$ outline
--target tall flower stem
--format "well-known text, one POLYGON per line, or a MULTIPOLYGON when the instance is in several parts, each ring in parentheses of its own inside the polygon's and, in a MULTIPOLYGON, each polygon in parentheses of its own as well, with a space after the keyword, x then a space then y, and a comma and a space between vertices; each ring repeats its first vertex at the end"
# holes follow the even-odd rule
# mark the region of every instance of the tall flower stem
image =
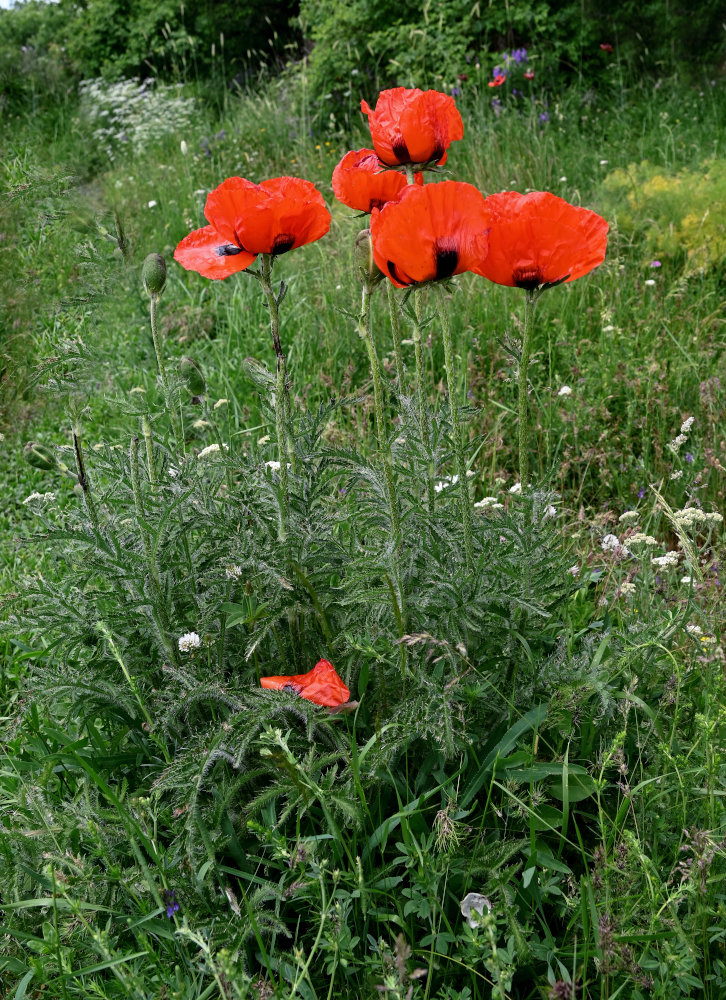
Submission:
POLYGON ((397 385, 399 394, 403 394, 404 388, 404 369, 402 352, 400 316, 398 305, 396 301, 394 286, 390 281, 386 281, 387 298, 390 316, 395 358, 397 385))
POLYGON ((150 323, 153 342, 156 356, 158 372, 164 394, 166 404, 169 410, 174 435, 178 449, 182 452, 183 440, 178 415, 171 397, 166 370, 163 359, 161 340, 159 335, 157 314, 160 294, 154 293, 150 295, 150 323))
POLYGON ((518 410, 519 432, 519 471, 521 487, 523 491, 528 484, 529 476, 529 427, 528 382, 527 374, 531 351, 531 345, 534 313, 537 299, 537 290, 526 291, 524 328, 522 342, 521 356, 518 375, 518 410))
POLYGON ((460 501, 461 505, 466 561, 469 568, 473 565, 472 516, 463 434, 460 421, 458 404, 456 398, 456 388, 454 368, 454 357, 448 311, 446 305, 444 288, 439 287, 438 309, 442 328, 449 399, 454 438, 460 501))
MULTIPOLYGON (((421 437, 424 447, 428 450, 430 443, 430 432, 425 390, 421 324, 422 314, 422 288, 416 288, 413 293, 415 322, 413 332, 415 355, 416 381, 416 397, 421 437)), ((431 461, 429 467, 427 481, 428 505, 430 514, 434 514, 435 500, 434 480, 435 470, 431 461)))
MULTIPOLYGON (((272 263, 272 254, 262 254, 262 269, 258 276, 269 307, 271 333, 276 356, 277 370, 275 397, 276 431, 280 469, 280 475, 282 490, 282 501, 280 531, 280 539, 284 540, 287 535, 289 519, 289 509, 288 460, 290 456, 288 451, 290 432, 291 407, 289 397, 286 359, 281 346, 279 331, 279 306, 282 296, 276 296, 271 283, 272 263)), ((291 454, 294 455, 294 448, 290 448, 291 454)))
POLYGON ((144 439, 147 459, 148 472, 151 489, 152 494, 156 492, 157 480, 154 453, 154 444, 150 422, 148 417, 145 413, 141 418, 142 426, 142 431, 144 439))
POLYGON ((78 485, 80 486, 87 514, 97 536, 101 535, 99 519, 94 497, 86 472, 85 467, 80 416, 74 408, 72 414, 72 434, 78 485))
POLYGON ((372 336, 371 328, 370 287, 365 283, 362 292, 361 313, 359 319, 359 334, 364 341, 368 352, 373 380, 377 438, 383 457, 387 496, 393 530, 396 539, 400 539, 400 518, 390 451, 387 444, 383 408, 383 393, 380 363, 372 336))

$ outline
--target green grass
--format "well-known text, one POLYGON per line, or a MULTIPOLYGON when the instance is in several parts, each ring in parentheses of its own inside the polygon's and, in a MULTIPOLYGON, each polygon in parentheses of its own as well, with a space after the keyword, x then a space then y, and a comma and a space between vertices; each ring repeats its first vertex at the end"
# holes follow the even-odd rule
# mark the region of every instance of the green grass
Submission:
MULTIPOLYGON (((395 406, 396 468, 407 528, 403 555, 391 549, 373 440, 370 372, 355 322, 360 291, 352 269, 352 240, 365 222, 332 200, 329 175, 343 152, 368 142, 312 120, 290 81, 230 102, 223 116, 103 168, 94 150, 72 163, 70 150, 89 132, 69 109, 54 138, 33 122, 20 123, 4 166, 3 269, 6 375, 1 466, 7 501, 0 517, 0 578, 8 606, 0 659, 0 913, 0 981, 9 997, 375 997, 459 998, 567 996, 565 982, 577 982, 576 997, 721 997, 724 990, 724 714, 720 524, 684 536, 670 514, 695 499, 708 511, 721 509, 724 452, 722 272, 687 273, 687 246, 662 254, 662 268, 652 269, 655 222, 614 201, 607 175, 647 158, 667 177, 724 155, 723 88, 685 89, 667 80, 657 90, 647 81, 605 96, 576 90, 533 106, 493 111, 489 88, 462 97, 465 139, 450 149, 447 174, 488 191, 546 189, 607 215, 612 231, 606 264, 585 279, 547 292, 538 308, 531 380, 538 510, 555 502, 558 516, 540 520, 507 491, 516 480, 516 342, 524 310, 519 294, 466 274, 450 300, 461 400, 467 394, 475 497, 497 494, 508 509, 477 517, 477 573, 463 572, 456 491, 442 490, 433 525, 417 502, 426 467, 412 419, 395 406), (177 241, 203 222, 204 192, 237 172, 255 181, 290 172, 316 181, 334 214, 330 236, 278 261, 275 275, 290 284, 281 319, 296 405, 310 417, 298 444, 305 472, 294 485, 291 537, 284 546, 276 538, 277 480, 259 464, 277 457, 271 406, 243 363, 252 356, 272 367, 269 321, 257 284, 247 275, 212 283, 170 261, 177 241), (211 406, 204 414, 230 446, 227 458, 204 467, 192 457, 216 438, 198 408, 182 395, 187 463, 181 467, 155 383, 156 367, 139 267, 149 251, 166 255, 170 274, 159 308, 170 371, 189 353, 205 371, 211 406), (290 695, 266 696, 257 686, 260 675, 307 671, 319 656, 330 656, 361 705, 355 714, 330 715, 290 695), (87 463, 103 523, 99 541, 69 476, 32 469, 21 457, 29 439, 55 446, 72 467, 69 406, 81 409, 87 463), (138 386, 152 409, 159 485, 142 476, 140 500, 130 490, 129 442, 140 431, 138 386), (163 648, 164 612, 173 636, 194 629, 211 640, 198 656, 183 659, 163 648), (469 891, 487 896, 493 909, 480 927, 468 927, 458 906, 469 891), (657 548, 628 541, 635 530, 617 519, 632 507, 657 548), (57 510, 34 515, 23 500, 33 491, 56 493, 57 510), (685 556, 677 569, 660 569, 649 561, 680 543, 685 556), (613 531, 638 559, 603 550, 600 540, 613 531), (678 454, 668 448, 688 415, 696 420, 678 454), (240 580, 224 576, 229 563, 244 567, 240 580), (180 910, 165 914, 171 888, 180 910)), ((431 404, 441 435, 438 476, 453 472, 439 321, 432 315, 424 331, 431 404)), ((381 357, 392 362, 388 312, 381 292, 374 297, 374 334, 381 357)))

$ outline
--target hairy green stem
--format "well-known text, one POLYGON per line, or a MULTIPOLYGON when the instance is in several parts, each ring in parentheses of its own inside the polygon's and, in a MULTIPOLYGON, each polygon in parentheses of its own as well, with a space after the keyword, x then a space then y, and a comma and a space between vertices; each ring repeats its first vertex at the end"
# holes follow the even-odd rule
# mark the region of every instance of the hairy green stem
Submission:
POLYGON ((79 417, 74 414, 72 432, 74 452, 78 483, 81 487, 84 504, 95 533, 100 536, 100 525, 95 501, 86 472, 83 453, 82 434, 79 417))
POLYGON ((454 438, 460 501, 461 505, 466 561, 470 569, 473 563, 472 517, 463 434, 460 422, 458 404, 456 398, 456 387, 454 367, 454 356, 448 312, 446 306, 444 289, 439 286, 438 310, 442 326, 448 391, 454 438))
POLYGON ((395 290, 391 281, 386 281, 387 298, 390 316, 395 358, 397 385, 399 395, 403 394, 404 390, 404 370, 401 337, 401 330, 399 310, 395 295, 395 290))
POLYGON ((531 340, 534 312, 536 304, 537 295, 536 291, 526 291, 524 329, 523 334, 521 356, 518 375, 518 410, 519 432, 519 472, 522 491, 528 485, 529 475, 529 421, 528 398, 528 381, 527 374, 531 351, 531 340))
POLYGON ((279 337, 279 301, 274 292, 271 281, 272 265, 272 255, 262 254, 262 270, 258 277, 267 300, 270 314, 270 326, 276 357, 277 371, 275 397, 276 433, 280 466, 280 476, 282 491, 279 534, 280 540, 284 540, 287 536, 290 509, 288 475, 288 458, 294 456, 294 447, 291 440, 290 425, 291 416, 286 361, 279 337))
POLYGON ((164 646, 173 663, 178 664, 178 653, 171 637, 171 626, 164 599, 159 570, 145 523, 146 523, 140 484, 138 454, 137 450, 138 438, 132 438, 129 451, 131 484, 137 520, 141 537, 145 560, 159 620, 161 637, 164 646))
POLYGON ((183 441, 178 416, 170 396, 169 384, 163 359, 162 346, 158 330, 157 313, 159 298, 159 294, 151 294, 150 299, 150 323, 152 336, 156 357, 159 376, 162 386, 166 405, 169 411, 173 431, 179 452, 183 451, 183 441))
POLYGON ((153 447, 153 440, 150 422, 147 415, 145 413, 142 417, 142 431, 144 439, 147 461, 149 479, 152 493, 156 493, 157 479, 153 447))
MULTIPOLYGON (((421 438, 424 448, 429 450, 431 444, 429 423, 425 387, 421 324, 422 312, 422 288, 416 287, 413 294, 415 322, 413 332, 415 355, 416 381, 416 396, 421 438)), ((435 491, 434 482, 435 470, 431 459, 428 468, 427 483, 428 505, 429 513, 433 515, 435 507, 435 491)))
POLYGON ((384 470, 392 527, 396 539, 400 539, 400 519, 390 451, 386 438, 383 408, 383 395, 380 365, 371 330, 370 289, 364 284, 362 294, 361 312, 359 320, 359 332, 367 348, 373 379, 376 425, 379 447, 383 456, 384 470))

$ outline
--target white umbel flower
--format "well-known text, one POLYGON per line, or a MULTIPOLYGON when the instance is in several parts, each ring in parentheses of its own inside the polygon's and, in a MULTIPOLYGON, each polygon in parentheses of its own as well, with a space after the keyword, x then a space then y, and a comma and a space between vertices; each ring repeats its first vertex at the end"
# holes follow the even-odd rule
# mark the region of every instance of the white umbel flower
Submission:
POLYGON ((558 397, 569 397, 572 393, 572 389, 569 385, 564 385, 560 387, 560 388, 557 394, 558 397))
POLYGON ((679 552, 672 550, 663 555, 651 558, 651 563, 656 566, 661 568, 665 568, 676 565, 679 559, 679 552))
POLYGON ((181 652, 190 652, 200 647, 201 645, 201 640, 199 635, 195 632, 190 632, 181 636, 178 641, 178 647, 181 652))

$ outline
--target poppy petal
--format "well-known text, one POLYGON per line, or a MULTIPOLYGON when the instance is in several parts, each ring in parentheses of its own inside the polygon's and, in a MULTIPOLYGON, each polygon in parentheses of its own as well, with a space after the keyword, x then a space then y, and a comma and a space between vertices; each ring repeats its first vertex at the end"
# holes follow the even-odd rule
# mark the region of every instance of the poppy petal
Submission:
POLYGON ((532 192, 524 196, 513 191, 488 196, 486 203, 492 222, 489 238, 489 250, 482 273, 495 283, 526 288, 572 281, 586 274, 603 262, 607 246, 608 222, 595 212, 575 206, 548 192, 532 192))
POLYGON ((267 253, 279 254, 317 240, 328 232, 331 218, 322 196, 313 183, 300 178, 288 177, 273 178, 257 185, 238 176, 226 180, 208 196, 204 213, 212 226, 231 243, 254 254, 267 253))
POLYGON ((331 707, 336 707, 350 701, 350 691, 340 678, 332 664, 328 660, 321 659, 312 670, 305 674, 284 676, 261 677, 260 682, 262 688, 276 690, 293 690, 301 697, 316 704, 331 707))
MULTIPOLYGON (((371 149, 362 149, 348 152, 336 166, 332 176, 332 186, 335 197, 342 203, 358 211, 369 213, 375 208, 380 208, 389 201, 395 200, 408 184, 404 174, 391 170, 382 170, 377 154, 371 149)), ((416 173, 416 183, 423 184, 423 178, 421 173, 416 173)))
POLYGON ((461 182, 447 181, 422 187, 410 186, 395 201, 372 213, 371 226, 374 259, 378 267, 398 287, 445 278, 470 270, 480 274, 486 256, 490 218, 485 206, 484 196, 472 185, 461 182))
POLYGON ((229 243, 213 226, 207 226, 192 232, 179 243, 174 253, 174 259, 186 269, 196 271, 205 277, 213 279, 223 279, 247 268, 255 260, 256 254, 242 251, 235 245, 229 243))
POLYGON ((371 109, 367 102, 361 101, 361 110, 368 115, 371 134, 375 151, 382 163, 391 166, 411 163, 442 162, 450 142, 463 138, 463 122, 452 97, 432 90, 423 92, 415 88, 393 88, 379 93, 375 109, 371 109))

